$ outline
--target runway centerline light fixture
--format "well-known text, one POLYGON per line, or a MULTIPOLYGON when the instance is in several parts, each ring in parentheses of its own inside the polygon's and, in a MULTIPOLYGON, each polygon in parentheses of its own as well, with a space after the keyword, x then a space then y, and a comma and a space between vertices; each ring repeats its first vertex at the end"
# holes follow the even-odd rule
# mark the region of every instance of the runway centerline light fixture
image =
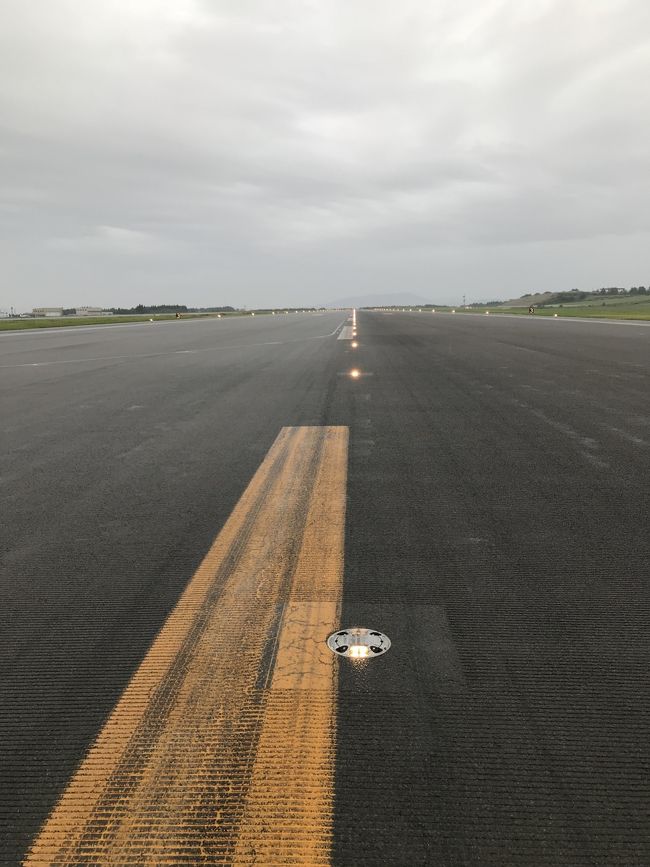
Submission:
POLYGON ((328 637, 327 644, 330 650, 340 656, 345 656, 354 660, 371 659, 384 654, 391 648, 391 641, 386 635, 376 630, 359 627, 354 627, 337 631, 328 637))

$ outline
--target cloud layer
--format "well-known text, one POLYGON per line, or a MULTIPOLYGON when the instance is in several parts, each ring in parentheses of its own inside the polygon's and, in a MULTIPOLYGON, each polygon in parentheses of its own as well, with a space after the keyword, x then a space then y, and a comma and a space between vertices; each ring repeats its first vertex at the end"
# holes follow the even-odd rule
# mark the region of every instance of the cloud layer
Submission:
POLYGON ((193 304, 309 304, 353 293, 410 291, 440 302, 469 298, 508 297, 525 291, 649 282, 650 109, 647 84, 650 67, 650 6, 642 0, 488 0, 392 1, 290 0, 278 4, 252 0, 115 0, 109 4, 75 0, 5 1, 0 11, 0 306, 111 304, 165 301, 193 304))

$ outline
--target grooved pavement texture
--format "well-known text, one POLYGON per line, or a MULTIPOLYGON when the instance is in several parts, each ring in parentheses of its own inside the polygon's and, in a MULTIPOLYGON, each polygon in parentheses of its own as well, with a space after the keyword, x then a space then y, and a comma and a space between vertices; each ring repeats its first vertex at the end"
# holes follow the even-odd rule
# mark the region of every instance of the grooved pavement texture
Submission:
POLYGON ((0 665, 0 861, 19 862, 283 425, 344 425, 350 428, 345 563, 341 623, 379 628, 394 641, 390 653, 364 666, 339 666, 332 863, 338 864, 500 864, 641 865, 650 862, 649 822, 650 702, 648 475, 650 447, 650 328, 507 318, 360 312, 358 350, 325 335, 344 322, 343 314, 218 323, 190 323, 1 338, 0 348, 3 448, 0 467, 4 511, 0 665), (367 375, 354 382, 345 375, 353 361, 367 375))

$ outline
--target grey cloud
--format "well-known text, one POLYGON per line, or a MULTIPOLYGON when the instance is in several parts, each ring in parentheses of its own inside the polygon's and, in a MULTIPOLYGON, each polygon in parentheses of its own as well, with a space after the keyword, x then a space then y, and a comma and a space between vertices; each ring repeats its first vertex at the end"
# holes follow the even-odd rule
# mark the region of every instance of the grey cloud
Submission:
POLYGON ((69 237, 51 238, 46 241, 46 246, 54 250, 75 253, 102 253, 130 255, 144 255, 156 253, 159 249, 159 242, 154 236, 148 233, 117 226, 97 226, 91 233, 75 237, 69 237))
POLYGON ((311 303, 358 292, 362 284, 375 291, 411 290, 441 302, 458 300, 458 292, 469 286, 474 297, 507 296, 532 289, 648 282, 642 251, 650 233, 647 212, 650 172, 647 81, 650 64, 650 8, 643 0, 451 2, 306 2, 117 0, 110 4, 60 0, 34 5, 6 0, 0 18, 0 307, 84 303, 127 304, 134 299, 238 304, 311 303))

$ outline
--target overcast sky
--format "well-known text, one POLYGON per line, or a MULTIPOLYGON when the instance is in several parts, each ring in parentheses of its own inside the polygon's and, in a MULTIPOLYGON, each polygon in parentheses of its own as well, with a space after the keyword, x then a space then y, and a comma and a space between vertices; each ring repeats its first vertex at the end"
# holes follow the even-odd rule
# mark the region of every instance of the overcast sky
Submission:
POLYGON ((650 2, 644 0, 146 0, 2 0, 0 7, 0 308, 42 305, 125 305, 161 302, 213 305, 318 304, 352 294, 414 292, 438 303, 511 297, 536 290, 650 284, 650 2))

